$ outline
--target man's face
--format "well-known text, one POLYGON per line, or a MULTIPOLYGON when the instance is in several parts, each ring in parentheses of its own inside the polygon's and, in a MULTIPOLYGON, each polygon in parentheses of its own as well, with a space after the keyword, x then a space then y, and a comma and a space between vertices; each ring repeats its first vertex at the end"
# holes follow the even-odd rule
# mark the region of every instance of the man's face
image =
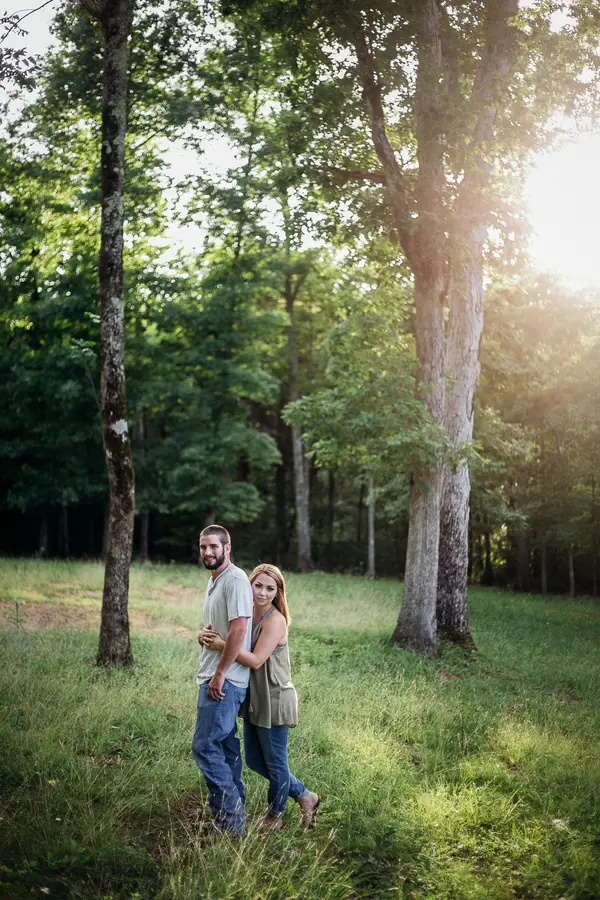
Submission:
POLYGON ((222 544, 218 534, 210 534, 200 538, 200 553, 203 564, 205 568, 211 571, 217 570, 225 564, 229 562, 230 548, 229 544, 222 544))

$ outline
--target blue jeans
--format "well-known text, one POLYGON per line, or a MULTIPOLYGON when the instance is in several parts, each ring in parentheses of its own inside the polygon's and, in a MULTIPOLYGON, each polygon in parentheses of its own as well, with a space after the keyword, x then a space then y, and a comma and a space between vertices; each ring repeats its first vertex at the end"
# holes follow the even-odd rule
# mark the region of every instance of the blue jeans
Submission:
POLYGON ((272 815, 283 815, 287 804, 288 796, 297 801, 308 792, 306 787, 292 775, 289 769, 287 752, 288 738, 288 726, 283 725, 266 728, 254 725, 245 719, 243 729, 245 757, 248 767, 269 780, 268 798, 268 812, 272 815))
POLYGON ((229 833, 241 835, 245 833, 245 792, 242 780, 242 761, 240 743, 237 733, 236 719, 240 706, 246 696, 246 688, 240 688, 225 680, 223 688, 224 698, 218 702, 208 697, 208 682, 199 687, 196 725, 192 746, 194 758, 205 779, 209 794, 209 804, 216 826, 229 833))

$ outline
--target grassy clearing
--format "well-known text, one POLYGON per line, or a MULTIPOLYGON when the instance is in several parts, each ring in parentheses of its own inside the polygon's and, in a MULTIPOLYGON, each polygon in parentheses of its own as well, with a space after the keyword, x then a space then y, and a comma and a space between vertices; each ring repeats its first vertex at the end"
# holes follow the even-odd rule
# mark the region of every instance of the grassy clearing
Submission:
MULTIPOLYGON (((473 655, 445 645, 435 663, 397 650, 388 645, 399 602, 399 584, 325 575, 289 576, 294 674, 301 701, 301 726, 292 733, 290 754, 295 774, 326 797, 314 833, 300 830, 296 808, 289 808, 285 831, 267 838, 252 832, 245 841, 206 845, 197 836, 204 813, 204 793, 189 750, 195 707, 196 629, 206 574, 182 567, 135 567, 132 572, 131 608, 162 622, 191 630, 174 637, 133 630, 134 670, 109 674, 92 667, 103 570, 98 565, 0 561, 1 645, 0 704, 0 895, 12 898, 43 896, 97 900, 228 900, 397 897, 418 900, 552 900, 600 897, 600 711, 600 605, 590 600, 545 599, 483 590, 471 593, 472 625, 479 652, 473 655), (26 612, 51 607, 57 614, 74 606, 85 607, 92 630, 30 629, 26 612), (17 601, 22 627, 16 628, 17 601)), ((264 782, 248 773, 250 815, 260 812, 265 802, 264 782)))

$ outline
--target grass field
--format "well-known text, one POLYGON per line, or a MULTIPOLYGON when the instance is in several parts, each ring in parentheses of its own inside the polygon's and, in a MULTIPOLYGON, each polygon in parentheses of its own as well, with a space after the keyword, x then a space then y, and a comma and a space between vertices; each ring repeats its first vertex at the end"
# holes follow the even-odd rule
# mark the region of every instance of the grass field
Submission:
MULTIPOLYGON (((471 591, 472 628, 479 652, 464 652, 443 644, 438 661, 428 661, 391 647, 389 640, 401 600, 399 583, 320 574, 288 577, 293 622, 290 638, 294 675, 301 706, 300 727, 291 733, 290 757, 294 773, 324 797, 316 829, 308 834, 299 827, 297 807, 290 803, 283 832, 266 836, 251 830, 245 841, 203 844, 197 833, 204 814, 204 789, 189 750, 195 711, 196 631, 206 575, 197 568, 134 566, 131 581, 132 637, 135 665, 131 671, 111 672, 94 669, 103 573, 100 565, 4 560, 0 562, 0 897, 44 896, 96 900, 265 900, 340 898, 412 898, 416 900, 591 900, 600 896, 600 603, 588 599, 544 598, 481 590, 471 591)), ((248 772, 249 816, 261 813, 265 804, 265 783, 248 772)))

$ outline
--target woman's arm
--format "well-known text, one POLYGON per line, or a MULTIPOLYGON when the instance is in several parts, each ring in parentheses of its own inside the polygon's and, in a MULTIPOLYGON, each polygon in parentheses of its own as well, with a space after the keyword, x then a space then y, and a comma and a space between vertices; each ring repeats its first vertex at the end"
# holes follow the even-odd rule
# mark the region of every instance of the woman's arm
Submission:
MULTIPOLYGON (((265 621, 259 638, 253 651, 240 650, 235 661, 254 670, 261 668, 285 636, 287 627, 284 617, 280 614, 273 614, 265 621)), ((204 628, 203 635, 205 645, 213 649, 222 651, 225 642, 215 633, 204 628)))

